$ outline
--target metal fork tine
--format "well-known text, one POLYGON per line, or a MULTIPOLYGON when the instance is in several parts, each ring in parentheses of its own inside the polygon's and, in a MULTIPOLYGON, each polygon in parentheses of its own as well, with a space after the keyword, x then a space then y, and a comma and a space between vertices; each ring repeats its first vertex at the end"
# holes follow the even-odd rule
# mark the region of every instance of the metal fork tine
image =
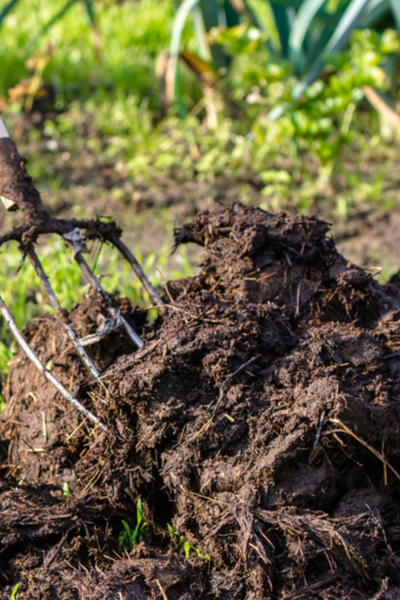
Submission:
POLYGON ((72 251, 75 259, 78 263, 85 277, 91 286, 99 292, 107 302, 110 308, 110 311, 119 318, 121 323, 130 339, 138 348, 142 348, 144 344, 140 337, 136 333, 123 316, 119 309, 112 307, 112 302, 107 292, 102 287, 87 263, 80 250, 77 251, 73 244, 64 237, 67 244, 72 251))
POLYGON ((100 374, 94 365, 77 337, 70 324, 62 318, 63 310, 58 300, 46 274, 32 244, 29 245, 21 250, 26 253, 32 264, 38 277, 46 292, 50 303, 58 318, 67 332, 74 346, 82 360, 95 378, 102 384, 100 378, 100 374))
POLYGON ((163 315, 167 315, 167 310, 165 305, 152 285, 144 272, 141 266, 129 248, 122 240, 116 237, 111 237, 110 241, 121 253, 130 264, 133 270, 149 294, 150 297, 153 301, 156 307, 159 308, 163 315))
POLYGON ((62 395, 68 401, 80 412, 85 415, 88 419, 105 431, 107 431, 106 425, 99 420, 95 415, 88 410, 62 385, 42 363, 28 344, 19 330, 10 312, 4 302, 0 295, 0 312, 8 325, 15 338, 29 359, 34 363, 37 368, 47 379, 62 395))

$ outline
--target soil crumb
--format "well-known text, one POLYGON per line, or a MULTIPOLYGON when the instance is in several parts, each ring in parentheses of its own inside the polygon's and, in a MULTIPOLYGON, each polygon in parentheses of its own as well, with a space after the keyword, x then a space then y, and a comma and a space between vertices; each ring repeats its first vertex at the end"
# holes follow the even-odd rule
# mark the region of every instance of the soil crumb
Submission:
MULTIPOLYGON (((194 243, 204 248, 199 276, 169 283, 164 297, 170 317, 148 326, 144 312, 115 297, 114 301, 145 341, 144 349, 134 350, 119 330, 89 348, 93 359, 102 373, 100 385, 87 374, 62 330, 50 315, 32 322, 24 333, 46 366, 108 427, 107 434, 88 423, 47 384, 21 352, 14 360, 5 389, 6 406, 0 420, 0 584, 7 599, 18 582, 19 598, 75 600, 192 600, 310 600, 400 600, 400 289, 395 276, 387 286, 380 286, 369 273, 347 261, 336 249, 327 223, 314 217, 275 215, 237 203, 217 213, 202 212, 175 233, 175 245, 194 243)), ((108 310, 93 293, 68 315, 80 338, 95 332, 108 310)))

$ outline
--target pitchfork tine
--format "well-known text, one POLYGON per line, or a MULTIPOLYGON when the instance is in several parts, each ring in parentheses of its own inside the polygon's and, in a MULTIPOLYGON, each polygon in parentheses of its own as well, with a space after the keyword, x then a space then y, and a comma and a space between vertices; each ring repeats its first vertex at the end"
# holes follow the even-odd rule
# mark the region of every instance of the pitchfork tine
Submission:
POLYGON ((33 247, 30 243, 27 248, 22 248, 30 260, 46 292, 51 305, 56 314, 56 316, 62 323, 79 355, 94 377, 102 384, 100 378, 100 374, 90 359, 69 323, 63 317, 63 310, 58 300, 45 272, 33 247))
POLYGON ((130 264, 133 270, 149 294, 150 297, 158 308, 159 308, 163 315, 167 315, 166 307, 156 291, 148 279, 142 268, 131 251, 122 240, 116 237, 111 237, 110 241, 121 253, 130 264))
POLYGON ((42 363, 28 344, 19 330, 9 310, 0 295, 0 312, 5 320, 17 341, 29 359, 33 362, 36 367, 47 379, 62 395, 66 399, 80 412, 84 415, 91 421, 107 432, 107 427, 92 413, 83 406, 52 374, 42 363))
POLYGON ((112 307, 112 303, 108 294, 101 286, 98 280, 87 263, 80 250, 78 252, 70 241, 66 240, 66 242, 72 251, 75 259, 79 265, 85 277, 91 286, 99 292, 107 302, 112 312, 119 317, 121 323, 130 339, 138 348, 142 348, 144 344, 140 337, 135 332, 123 316, 119 309, 112 307))

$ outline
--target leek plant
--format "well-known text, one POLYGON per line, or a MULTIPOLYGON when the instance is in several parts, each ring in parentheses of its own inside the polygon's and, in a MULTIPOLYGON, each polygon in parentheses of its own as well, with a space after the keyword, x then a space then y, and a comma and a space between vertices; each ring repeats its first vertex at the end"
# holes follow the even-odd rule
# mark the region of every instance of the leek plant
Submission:
MULTIPOLYGON (((269 51, 273 56, 282 58, 290 64, 292 73, 297 77, 298 81, 291 94, 292 101, 298 100, 306 90, 320 75, 326 63, 338 52, 345 48, 353 31, 357 29, 376 29, 380 32, 383 28, 396 27, 400 32, 400 0, 264 0, 272 17, 271 21, 274 31, 266 30, 251 7, 250 0, 224 0, 223 4, 215 0, 182 0, 175 19, 171 38, 170 51, 172 62, 175 68, 175 88, 179 97, 178 60, 182 54, 181 44, 182 35, 187 18, 191 12, 199 55, 202 60, 207 61, 223 76, 229 63, 220 45, 210 43, 213 28, 223 29, 236 27, 241 17, 246 18, 263 34, 269 51), (274 34, 279 40, 279 48, 273 42, 274 34)), ((286 105, 280 103, 269 114, 270 119, 274 120, 283 114, 286 105)))

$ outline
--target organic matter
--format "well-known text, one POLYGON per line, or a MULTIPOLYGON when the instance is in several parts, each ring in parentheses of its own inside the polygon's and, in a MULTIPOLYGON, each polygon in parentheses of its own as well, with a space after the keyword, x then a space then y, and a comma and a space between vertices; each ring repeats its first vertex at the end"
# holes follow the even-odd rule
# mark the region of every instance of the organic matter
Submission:
MULTIPOLYGON (((199 276, 168 283, 165 297, 169 318, 161 317, 151 326, 145 324, 144 315, 120 300, 120 309, 142 336, 146 345, 135 352, 119 330, 90 349, 92 361, 101 372, 102 385, 89 379, 67 336, 53 317, 47 315, 32 322, 24 332, 34 350, 59 380, 108 426, 105 433, 71 410, 21 353, 14 360, 4 393, 6 405, 1 417, 0 436, 3 451, 0 494, 0 574, 8 596, 18 581, 20 598, 107 599, 155 598, 182 599, 345 599, 400 598, 400 528, 399 483, 400 420, 399 371, 400 291, 396 279, 382 287, 367 273, 338 254, 326 223, 315 218, 268 213, 236 203, 218 213, 202 212, 176 233, 176 244, 195 242, 205 249, 199 276), (139 497, 146 525, 142 541, 127 552, 118 541, 122 520, 134 524, 139 497), (194 555, 186 559, 182 548, 171 545, 171 530, 210 560, 194 555), (65 481, 71 494, 67 502, 62 490, 65 481)), ((71 325, 81 338, 93 332, 104 303, 93 290, 70 314, 71 325)))

